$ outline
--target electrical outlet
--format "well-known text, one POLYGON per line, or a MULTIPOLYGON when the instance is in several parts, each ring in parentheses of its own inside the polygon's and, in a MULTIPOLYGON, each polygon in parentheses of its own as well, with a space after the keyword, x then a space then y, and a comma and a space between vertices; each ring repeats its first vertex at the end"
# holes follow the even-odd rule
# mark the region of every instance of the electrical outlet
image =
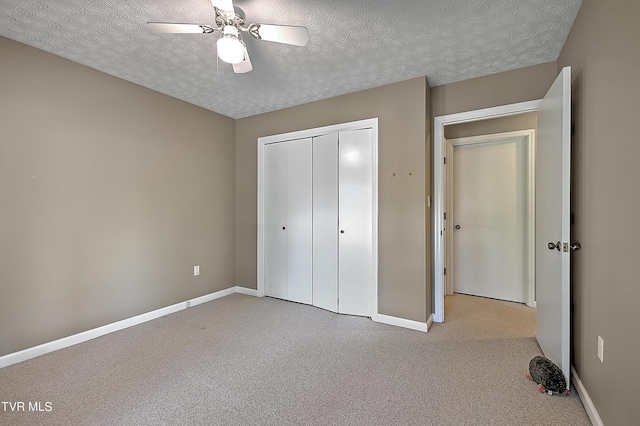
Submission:
POLYGON ((194 276, 198 276, 200 273, 199 265, 195 265, 197 266, 194 266, 193 270, 194 276))
POLYGON ((604 341, 601 336, 598 336, 598 358, 599 358, 602 363, 603 361, 603 351, 604 341))

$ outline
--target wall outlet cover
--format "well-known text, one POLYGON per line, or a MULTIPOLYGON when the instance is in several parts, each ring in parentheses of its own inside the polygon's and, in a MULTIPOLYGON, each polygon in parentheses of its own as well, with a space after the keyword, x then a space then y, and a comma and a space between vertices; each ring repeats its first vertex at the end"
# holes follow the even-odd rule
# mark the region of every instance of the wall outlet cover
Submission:
POLYGON ((599 358, 602 363, 603 361, 603 350, 604 342, 601 336, 598 336, 598 358, 599 358))

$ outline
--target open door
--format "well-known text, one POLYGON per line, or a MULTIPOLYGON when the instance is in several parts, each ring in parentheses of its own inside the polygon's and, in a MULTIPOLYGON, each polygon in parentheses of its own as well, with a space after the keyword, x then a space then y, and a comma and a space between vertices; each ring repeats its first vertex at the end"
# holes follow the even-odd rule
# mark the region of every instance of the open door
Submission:
POLYGON ((536 293, 536 336, 544 354, 562 369, 569 388, 570 382, 570 205, 571 105, 571 68, 565 66, 541 102, 538 111, 538 131, 536 161, 536 293))

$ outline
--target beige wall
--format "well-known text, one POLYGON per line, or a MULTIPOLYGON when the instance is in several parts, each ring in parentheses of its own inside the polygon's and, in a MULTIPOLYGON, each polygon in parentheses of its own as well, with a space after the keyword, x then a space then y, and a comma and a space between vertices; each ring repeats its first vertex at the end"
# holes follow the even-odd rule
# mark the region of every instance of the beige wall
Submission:
POLYGON ((582 243, 582 250, 573 255, 573 363, 605 425, 637 425, 640 418, 640 332, 638 328, 640 321, 640 279, 634 266, 640 257, 640 226, 638 221, 640 177, 640 140, 636 127, 640 109, 640 25, 640 2, 636 0, 584 1, 558 62, 558 69, 569 64, 573 72, 573 137, 572 198, 574 218, 572 238, 582 243), (597 336, 604 338, 604 364, 597 359, 597 336))
POLYGON ((467 111, 533 100, 542 98, 556 77, 556 62, 550 62, 542 64, 449 84, 433 87, 431 91, 432 111, 433 117, 467 111))
POLYGON ((235 147, 235 121, 13 41, 0 37, 0 288, 0 356, 235 285, 235 147), (199 263, 202 275, 193 278, 192 267, 199 263))
POLYGON ((430 312, 430 284, 426 280, 430 256, 426 243, 430 237, 426 206, 426 188, 430 188, 430 160, 425 138, 429 131, 427 120, 428 88, 425 77, 411 80, 278 111, 238 120, 236 129, 237 239, 237 284, 255 289, 257 285, 256 259, 257 211, 257 138, 265 136, 370 118, 379 117, 379 313, 424 322, 430 312))
POLYGON ((493 134, 507 132, 532 129, 537 129, 537 113, 534 112, 499 118, 445 126, 444 131, 444 135, 446 139, 452 139, 493 134))

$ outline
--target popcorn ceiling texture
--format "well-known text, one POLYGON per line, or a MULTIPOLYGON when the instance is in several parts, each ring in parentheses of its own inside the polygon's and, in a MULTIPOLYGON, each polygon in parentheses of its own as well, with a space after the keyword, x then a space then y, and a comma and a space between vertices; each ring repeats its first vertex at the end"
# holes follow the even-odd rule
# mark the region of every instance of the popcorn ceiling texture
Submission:
POLYGON ((156 34, 144 27, 147 21, 212 24, 214 12, 209 0, 1 0, 0 5, 0 35, 35 47, 232 118, 241 118, 426 75, 431 87, 556 60, 583 0, 349 0, 235 0, 235 4, 245 11, 248 22, 308 26, 311 41, 304 47, 291 46, 245 38, 254 70, 247 74, 234 74, 231 65, 217 60, 215 49, 217 34, 156 34))

